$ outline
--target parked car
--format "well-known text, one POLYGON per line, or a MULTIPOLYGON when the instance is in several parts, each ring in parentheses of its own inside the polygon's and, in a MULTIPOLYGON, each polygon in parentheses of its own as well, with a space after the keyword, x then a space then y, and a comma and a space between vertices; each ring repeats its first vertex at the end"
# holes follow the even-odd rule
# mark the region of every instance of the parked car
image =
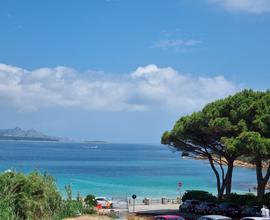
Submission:
POLYGON ((197 219, 198 220, 233 220, 229 217, 220 215, 204 215, 206 216, 202 216, 197 219))
POLYGON ((270 218, 260 217, 245 217, 241 219, 239 220, 270 220, 270 218))
POLYGON ((204 202, 200 203, 201 204, 195 206, 194 211, 196 213, 200 213, 207 214, 211 213, 212 209, 216 207, 216 204, 209 202, 204 202))
POLYGON ((261 207, 257 206, 251 206, 253 207, 248 207, 244 208, 242 212, 242 216, 246 217, 250 216, 257 217, 261 217, 261 207))
POLYGON ((179 211, 182 212, 182 211, 193 212, 195 208, 195 206, 199 205, 201 203, 197 200, 185 200, 179 207, 179 211))
POLYGON ((109 200, 105 197, 96 197, 95 199, 97 203, 97 205, 103 206, 101 207, 103 208, 111 208, 112 206, 112 201, 109 200))
POLYGON ((239 216, 241 215, 241 211, 240 207, 234 204, 230 203, 222 203, 217 206, 218 207, 213 208, 211 212, 212 214, 216 214, 216 215, 218 214, 228 216, 239 216))
POLYGON ((159 216, 155 216, 154 220, 185 220, 185 218, 180 216, 172 215, 161 215, 159 216))

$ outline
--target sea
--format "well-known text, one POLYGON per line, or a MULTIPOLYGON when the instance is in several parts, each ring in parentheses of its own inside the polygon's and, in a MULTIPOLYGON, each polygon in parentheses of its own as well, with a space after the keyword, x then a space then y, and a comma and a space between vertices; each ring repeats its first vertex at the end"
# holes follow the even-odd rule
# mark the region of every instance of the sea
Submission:
MULTIPOLYGON (((181 153, 163 145, 137 144, 102 144, 80 143, 45 142, 23 141, 0 141, 0 171, 3 172, 10 169, 19 172, 28 173, 32 171, 46 172, 55 178, 59 190, 65 197, 65 185, 71 185, 74 197, 78 192, 83 196, 90 194, 97 196, 118 197, 128 197, 135 194, 139 197, 159 198, 161 197, 174 198, 182 194, 187 190, 206 190, 215 194, 216 190, 215 177, 207 161, 182 158, 181 153), (182 186, 178 187, 180 181, 182 186)), ((233 179, 233 191, 236 192, 246 193, 256 185, 255 170, 248 168, 235 168, 233 179)))

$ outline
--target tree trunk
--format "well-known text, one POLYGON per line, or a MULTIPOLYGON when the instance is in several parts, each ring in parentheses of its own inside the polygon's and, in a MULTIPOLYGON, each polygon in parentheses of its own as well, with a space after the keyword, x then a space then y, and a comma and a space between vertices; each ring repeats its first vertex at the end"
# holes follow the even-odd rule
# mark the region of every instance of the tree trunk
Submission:
POLYGON ((257 157, 256 160, 256 169, 257 185, 257 196, 260 202, 260 199, 261 201, 265 192, 265 187, 263 183, 262 165, 262 159, 259 157, 257 157))
POLYGON ((256 168, 257 186, 257 196, 259 200, 260 201, 261 201, 265 193, 265 188, 270 176, 270 165, 269 163, 268 168, 266 172, 265 176, 263 176, 262 165, 262 159, 261 157, 257 157, 256 160, 256 168))
POLYGON ((232 184, 232 180, 234 164, 234 158, 226 158, 227 162, 227 169, 225 174, 221 160, 218 162, 221 170, 222 176, 220 176, 220 174, 215 166, 214 160, 212 156, 209 153, 208 158, 210 165, 216 177, 217 185, 218 198, 221 199, 224 195, 225 189, 226 191, 226 195, 227 195, 231 194, 232 184))
POLYGON ((235 159, 231 157, 226 157, 228 158, 225 158, 227 162, 227 167, 226 172, 224 171, 223 164, 221 158, 218 163, 221 170, 221 178, 220 180, 220 176, 215 175, 219 178, 220 186, 220 191, 222 196, 223 196, 225 191, 227 196, 231 194, 232 184, 232 178, 233 174, 234 162, 235 159))
POLYGON ((233 171, 234 165, 234 159, 227 159, 228 164, 227 171, 225 179, 226 191, 226 195, 230 195, 231 194, 232 184, 233 171))
POLYGON ((265 185, 264 181, 260 181, 259 183, 258 181, 257 188, 257 196, 259 201, 261 201, 262 200, 265 193, 265 189, 266 183, 265 185))
POLYGON ((217 185, 218 198, 220 199, 222 198, 224 194, 224 190, 222 186, 221 188, 221 184, 219 172, 217 170, 214 164, 214 161, 211 155, 209 153, 208 158, 209 162, 212 169, 216 177, 217 185))

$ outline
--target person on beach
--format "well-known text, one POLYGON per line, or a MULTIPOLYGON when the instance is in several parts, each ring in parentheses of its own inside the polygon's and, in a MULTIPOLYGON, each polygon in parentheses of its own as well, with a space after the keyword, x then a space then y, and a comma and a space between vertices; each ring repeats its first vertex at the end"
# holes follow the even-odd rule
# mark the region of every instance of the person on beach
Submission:
POLYGON ((261 210, 261 213, 262 217, 268 218, 269 216, 269 210, 264 204, 261 210))

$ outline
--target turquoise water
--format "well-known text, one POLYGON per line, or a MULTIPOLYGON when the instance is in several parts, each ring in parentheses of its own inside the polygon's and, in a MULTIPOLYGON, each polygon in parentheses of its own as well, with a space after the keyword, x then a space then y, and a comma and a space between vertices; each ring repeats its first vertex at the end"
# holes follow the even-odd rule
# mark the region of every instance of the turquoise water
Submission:
MULTIPOLYGON (((57 184, 60 190, 64 193, 64 186, 69 184, 72 185, 74 196, 78 191, 83 195, 91 193, 97 196, 129 196, 135 193, 140 197, 159 197, 163 196, 172 197, 179 195, 177 184, 180 180, 183 184, 181 191, 193 189, 198 189, 207 190, 215 193, 215 179, 207 161, 203 161, 182 159, 179 152, 173 151, 166 146, 156 145, 122 144, 102 144, 94 145, 82 143, 64 143, 42 142, 8 141, 0 141, 0 172, 9 169, 13 169, 27 173, 33 170, 45 171, 52 175, 56 178, 57 184)), ((255 185, 255 172, 253 169, 241 168, 236 168, 234 173, 233 186, 234 191, 248 192, 248 189, 255 185)))

